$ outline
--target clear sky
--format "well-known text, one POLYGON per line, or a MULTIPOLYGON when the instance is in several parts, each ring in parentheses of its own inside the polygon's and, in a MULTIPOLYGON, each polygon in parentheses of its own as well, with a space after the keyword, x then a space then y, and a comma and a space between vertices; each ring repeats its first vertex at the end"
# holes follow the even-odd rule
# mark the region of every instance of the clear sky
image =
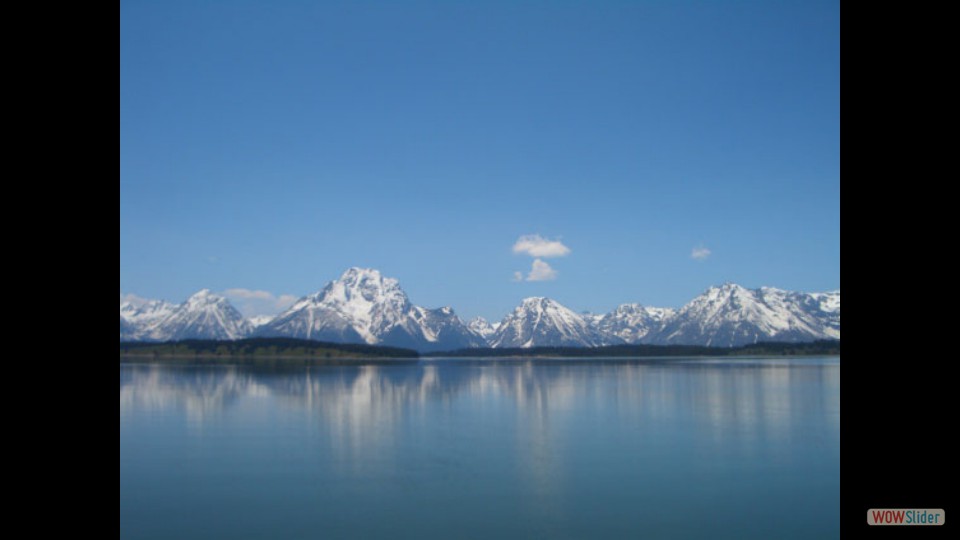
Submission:
POLYGON ((812 1, 441 1, 366 2, 122 1, 120 8, 120 293, 180 301, 202 287, 227 292, 250 313, 317 290, 351 266, 373 267, 399 280, 413 302, 428 307, 453 306, 462 317, 501 318, 525 296, 549 296, 576 310, 607 311, 624 302, 678 307, 711 285, 725 282, 811 291, 840 288, 839 3, 812 1))

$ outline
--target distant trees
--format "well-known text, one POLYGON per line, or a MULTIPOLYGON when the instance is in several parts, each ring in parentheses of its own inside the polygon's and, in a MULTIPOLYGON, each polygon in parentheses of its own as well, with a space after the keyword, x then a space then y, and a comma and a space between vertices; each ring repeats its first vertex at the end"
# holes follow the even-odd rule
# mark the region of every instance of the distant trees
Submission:
POLYGON ((120 343, 120 358, 188 358, 229 359, 292 358, 296 359, 325 358, 419 358, 418 352, 412 350, 390 347, 354 344, 342 344, 312 341, 289 338, 253 338, 233 341, 193 340, 159 343, 120 343))

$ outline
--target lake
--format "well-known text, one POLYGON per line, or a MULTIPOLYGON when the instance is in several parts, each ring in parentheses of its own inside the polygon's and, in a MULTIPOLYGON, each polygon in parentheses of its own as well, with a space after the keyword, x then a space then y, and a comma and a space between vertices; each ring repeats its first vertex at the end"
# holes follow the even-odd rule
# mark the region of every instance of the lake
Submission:
POLYGON ((281 369, 120 365, 120 535, 122 539, 297 538, 352 539, 379 538, 453 539, 790 538, 839 538, 840 477, 840 358, 745 360, 720 359, 503 361, 435 360, 393 364, 281 369))

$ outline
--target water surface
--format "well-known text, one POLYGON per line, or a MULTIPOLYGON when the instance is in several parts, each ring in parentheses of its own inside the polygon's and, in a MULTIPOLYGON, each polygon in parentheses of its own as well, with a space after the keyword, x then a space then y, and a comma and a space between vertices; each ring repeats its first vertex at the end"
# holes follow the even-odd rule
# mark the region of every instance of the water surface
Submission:
POLYGON ((120 366, 120 534, 122 539, 265 538, 443 538, 839 538, 840 366, 837 358, 776 360, 500 361, 435 360, 401 364, 270 370, 230 367, 120 366))

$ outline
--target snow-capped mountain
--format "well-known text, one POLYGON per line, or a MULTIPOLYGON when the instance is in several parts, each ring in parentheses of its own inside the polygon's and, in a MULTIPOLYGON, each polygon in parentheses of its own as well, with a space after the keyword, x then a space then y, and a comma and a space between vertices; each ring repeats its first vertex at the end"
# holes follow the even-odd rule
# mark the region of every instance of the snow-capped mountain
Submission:
POLYGON ((526 299, 510 314, 503 320, 495 333, 489 340, 490 346, 501 348, 527 348, 543 346, 598 346, 621 343, 620 339, 615 336, 603 334, 582 315, 575 312, 551 299, 535 297, 526 299))
POLYGON ((840 313, 840 298, 841 294, 840 290, 822 293, 810 293, 810 296, 814 298, 818 303, 821 310, 830 313, 840 313))
POLYGON ((754 343, 760 341, 780 341, 793 342, 840 338, 839 323, 839 291, 828 299, 805 293, 791 292, 768 287, 752 290, 731 283, 718 287, 712 287, 682 308, 676 315, 668 319, 663 328, 647 341, 659 344, 684 344, 729 347, 754 343), (824 304, 829 309, 836 309, 835 313, 823 309, 824 304))
POLYGON ((121 341, 131 341, 149 339, 151 335, 159 324, 173 313, 178 305, 160 300, 147 300, 140 299, 132 301, 125 301, 120 303, 121 341))
POLYGON ((318 292, 300 299, 288 310, 275 317, 260 316, 247 320, 225 299, 204 289, 180 305, 134 298, 120 303, 120 341, 158 341, 192 339, 235 340, 253 335, 267 337, 278 336, 346 343, 367 343, 411 348, 426 352, 478 347, 595 346, 632 343, 702 345, 728 347, 764 341, 809 341, 819 339, 840 339, 840 291, 817 293, 792 292, 768 287, 752 290, 730 283, 709 289, 679 310, 624 304, 605 315, 577 313, 548 298, 527 298, 501 322, 492 324, 480 317, 465 325, 451 308, 427 309, 412 304, 396 280, 382 276, 378 271, 352 268, 318 292))
POLYGON ((492 324, 482 317, 475 317, 468 325, 470 330, 484 339, 485 341, 495 334, 500 325, 499 321, 492 324))
POLYGON ((250 323, 224 298, 205 289, 196 293, 173 310, 171 314, 159 322, 150 332, 149 338, 160 341, 194 339, 233 340, 240 339, 248 336, 252 330, 250 323))
POLYGON ((428 310, 412 304, 396 279, 383 277, 378 270, 351 268, 338 279, 331 282, 319 292, 303 298, 273 320, 256 331, 258 336, 279 336, 326 341, 376 344, 412 348, 423 351, 453 349, 481 346, 484 340, 469 330, 450 308, 428 310))
POLYGON ((641 343, 649 336, 657 334, 668 319, 675 314, 675 310, 668 308, 649 308, 636 303, 621 305, 611 312, 600 317, 595 323, 598 330, 602 333, 615 336, 627 343, 641 343))
POLYGON ((449 344, 455 348, 473 348, 486 346, 486 339, 473 331, 459 319, 451 308, 447 307, 431 310, 415 306, 412 316, 421 326, 423 334, 431 344, 428 348, 432 350, 450 350, 445 344, 449 344))
POLYGON ((840 303, 840 290, 824 293, 812 293, 810 295, 817 303, 820 310, 823 314, 827 327, 826 332, 832 339, 840 339, 840 318, 841 314, 840 303))
POLYGON ((136 302, 131 301, 120 302, 120 316, 133 325, 154 322, 164 319, 172 313, 178 305, 160 300, 141 300, 136 302))
POLYGON ((127 341, 134 339, 134 327, 121 316, 120 319, 120 342, 127 341))

